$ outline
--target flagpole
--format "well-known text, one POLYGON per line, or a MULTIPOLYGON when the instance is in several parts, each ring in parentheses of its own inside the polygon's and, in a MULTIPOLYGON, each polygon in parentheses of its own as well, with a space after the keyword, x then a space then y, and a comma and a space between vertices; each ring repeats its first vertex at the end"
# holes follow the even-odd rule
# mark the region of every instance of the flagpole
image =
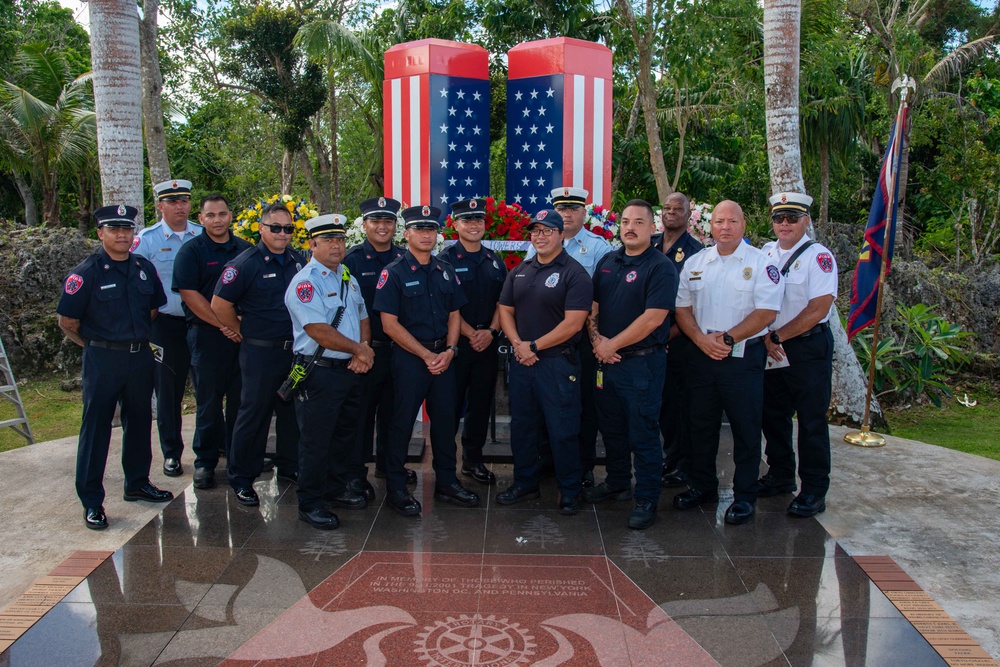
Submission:
POLYGON ((900 152, 890 156, 889 170, 890 174, 886 213, 886 224, 883 236, 882 251, 880 255, 879 288, 873 325, 873 331, 864 416, 860 431, 852 431, 845 434, 844 441, 850 444, 865 447, 883 447, 886 443, 885 437, 870 430, 871 404, 873 395, 881 316, 887 266, 886 258, 890 250, 888 246, 890 233, 894 244, 894 228, 893 221, 898 205, 896 198, 899 170, 897 162, 901 154, 904 138, 902 134, 902 111, 906 108, 908 91, 914 87, 913 81, 907 74, 893 82, 892 90, 902 89, 899 109, 895 122, 894 136, 900 148, 900 152))

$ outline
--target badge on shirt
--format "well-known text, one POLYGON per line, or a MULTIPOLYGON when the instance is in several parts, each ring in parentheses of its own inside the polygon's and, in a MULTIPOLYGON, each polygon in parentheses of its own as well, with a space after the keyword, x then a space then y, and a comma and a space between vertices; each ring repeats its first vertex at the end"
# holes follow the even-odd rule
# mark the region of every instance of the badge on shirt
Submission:
POLYGON ((160 247, 159 252, 171 252, 173 248, 167 247, 163 248, 161 248, 160 247))
POLYGON ((626 276, 626 282, 631 283, 635 281, 637 277, 637 272, 634 270, 629 272, 626 276))
POLYGON ((224 270, 221 277, 223 284, 231 284, 236 278, 238 274, 238 270, 231 266, 227 266, 224 270))
POLYGON ((768 265, 766 269, 767 274, 770 279, 774 284, 778 284, 780 280, 780 274, 778 269, 773 265, 768 265))
POLYGON ((450 280, 449 279, 449 275, 447 271, 443 271, 443 276, 446 281, 450 280))
POLYGON ((797 270, 799 269, 801 264, 801 260, 796 260, 792 268, 793 270, 797 270))
POLYGON ((375 289, 381 289, 385 284, 387 280, 388 274, 387 270, 384 269, 381 273, 375 289))
POLYGON ((147 279, 147 277, 144 271, 142 270, 140 270, 139 275, 141 280, 146 281, 147 279))
POLYGON ((832 256, 827 253, 820 253, 817 257, 817 262, 823 272, 827 273, 831 273, 833 270, 833 263, 832 256))
POLYGON ((314 291, 313 285, 307 281, 302 281, 296 287, 296 294, 301 303, 307 303, 311 301, 313 297, 314 291))
POLYGON ((588 250, 587 246, 583 245, 582 245, 580 249, 580 254, 585 254, 589 251, 588 250))
POLYGON ((680 248, 676 251, 675 256, 675 262, 679 262, 678 263, 682 262, 685 256, 684 250, 680 248))
POLYGON ((140 236, 136 235, 131 245, 129 252, 134 252, 139 245, 140 241, 140 236))
POLYGON ((560 274, 557 271, 548 277, 544 283, 545 287, 552 288, 556 287, 559 281, 560 274))
POLYGON ((499 266, 495 258, 493 261, 493 265, 495 269, 499 269, 499 266))
POLYGON ((70 295, 75 294, 82 286, 84 282, 83 278, 79 275, 74 273, 67 277, 64 287, 65 292, 70 295))
POLYGON ((744 280, 748 280, 752 279, 753 271, 752 267, 745 267, 743 270, 742 277, 743 275, 744 280))

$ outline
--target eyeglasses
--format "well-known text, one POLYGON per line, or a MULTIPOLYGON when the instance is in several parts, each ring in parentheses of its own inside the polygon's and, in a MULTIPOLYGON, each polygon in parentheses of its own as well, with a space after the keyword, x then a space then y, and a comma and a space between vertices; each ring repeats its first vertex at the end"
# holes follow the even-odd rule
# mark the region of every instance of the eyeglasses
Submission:
POLYGON ((276 234, 280 234, 282 233, 290 235, 295 232, 295 225, 265 224, 264 227, 268 228, 271 233, 276 234))
POLYGON ((529 230, 529 235, 532 237, 548 237, 559 231, 555 228, 551 227, 543 227, 541 228, 536 228, 529 230))
POLYGON ((772 224, 779 225, 784 223, 791 224, 796 224, 801 220, 805 219, 805 216, 787 215, 777 215, 772 217, 772 224))

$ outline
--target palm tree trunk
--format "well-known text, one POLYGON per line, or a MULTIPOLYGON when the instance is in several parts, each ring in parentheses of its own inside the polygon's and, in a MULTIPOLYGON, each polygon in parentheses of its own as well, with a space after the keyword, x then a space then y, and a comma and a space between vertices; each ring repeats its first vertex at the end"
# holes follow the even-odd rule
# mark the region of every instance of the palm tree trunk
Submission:
POLYGON ((21 172, 14 170, 13 175, 16 188, 25 208, 25 224, 30 227, 38 226, 39 223, 37 206, 30 186, 21 172))
POLYGON ((48 183, 42 183, 42 217, 44 225, 51 228, 58 228, 60 225, 58 191, 57 182, 54 174, 52 174, 48 183))
POLYGON ((804 186, 799 138, 799 52, 801 9, 800 0, 764 0, 764 68, 767 140, 771 186, 773 192, 788 191, 804 192, 804 186))
POLYGON ((162 92, 163 82, 159 62, 157 40, 157 25, 159 0, 143 0, 143 16, 140 25, 141 70, 144 127, 146 150, 151 180, 154 184, 170 179, 170 170, 165 138, 162 105, 162 92))
POLYGON ((88 3, 91 32, 91 50, 99 161, 104 204, 123 203, 137 207, 140 212, 136 227, 141 229, 143 204, 142 133, 142 106, 138 17, 135 3, 127 0, 92 0, 88 3))
POLYGON ((335 70, 331 65, 328 69, 328 100, 330 135, 329 189, 332 211, 342 211, 339 176, 339 155, 338 144, 339 124, 335 70))

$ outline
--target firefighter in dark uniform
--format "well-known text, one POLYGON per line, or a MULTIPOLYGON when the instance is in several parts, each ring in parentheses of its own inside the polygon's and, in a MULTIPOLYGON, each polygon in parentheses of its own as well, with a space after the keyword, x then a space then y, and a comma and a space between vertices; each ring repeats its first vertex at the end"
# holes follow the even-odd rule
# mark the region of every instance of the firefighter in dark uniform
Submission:
POLYGON ((461 310, 461 333, 458 358, 454 360, 457 382, 456 423, 465 405, 465 417, 462 439, 463 462, 460 472, 484 484, 494 484, 497 477, 484 465, 483 455, 499 366, 497 343, 500 328, 497 304, 507 271, 503 260, 481 243, 485 232, 486 199, 470 199, 452 203, 452 220, 459 239, 438 256, 451 264, 468 300, 461 310))
POLYGON ((661 396, 666 370, 665 344, 669 333, 668 315, 674 308, 678 277, 675 267, 651 242, 654 226, 652 208, 645 200, 629 201, 623 209, 619 228, 623 247, 604 256, 597 266, 593 277, 594 303, 588 322, 588 330, 597 363, 595 377, 585 379, 595 383, 595 402, 606 449, 606 481, 583 491, 587 502, 633 498, 632 483, 633 464, 635 473, 634 507, 628 519, 628 527, 636 529, 649 528, 655 519, 661 490, 662 450, 659 438, 659 404, 650 398, 661 396))
POLYGON ((99 207, 94 213, 102 247, 78 265, 66 279, 57 309, 59 326, 70 340, 83 347, 82 384, 83 411, 76 466, 76 491, 83 505, 85 525, 94 530, 107 529, 108 523, 103 504, 105 497, 103 481, 110 444, 112 422, 116 406, 120 401, 123 432, 122 455, 125 483, 123 499, 129 501, 168 502, 173 494, 150 484, 153 371, 154 358, 149 343, 152 319, 167 300, 153 264, 141 255, 129 255, 138 210, 126 205, 99 207))
POLYGON ((228 201, 221 194, 211 194, 201 200, 198 218, 205 231, 180 248, 174 261, 172 290, 180 294, 188 322, 188 344, 191 354, 196 402, 196 424, 192 447, 195 455, 193 481, 195 488, 212 488, 215 484, 215 470, 221 453, 228 458, 231 447, 232 433, 240 405, 241 379, 239 364, 240 335, 222 323, 211 308, 211 299, 224 267, 252 246, 231 232, 232 213, 228 201))
POLYGON ((717 460, 722 414, 728 416, 734 441, 733 454, 735 469, 733 480, 734 502, 725 510, 724 521, 730 524, 744 524, 755 514, 761 451, 760 438, 766 351, 763 339, 781 304, 783 285, 778 269, 764 253, 744 242, 745 222, 743 211, 735 201, 722 201, 714 208, 711 225, 715 245, 697 254, 684 266, 680 279, 676 304, 677 323, 697 348, 690 355, 688 376, 692 405, 691 415, 692 461, 689 489, 673 497, 673 507, 684 510, 719 501, 717 460))
POLYGON ((770 358, 779 364, 765 372, 762 428, 765 439, 765 454, 769 472, 760 481, 760 496, 767 497, 796 491, 795 451, 792 444, 792 415, 796 412, 798 424, 798 474, 803 488, 790 504, 787 511, 794 516, 811 517, 825 510, 825 498, 830 482, 831 461, 829 428, 826 417, 831 399, 833 339, 829 324, 830 309, 838 294, 837 264, 830 250, 806 236, 812 198, 802 193, 777 193, 771 198, 773 227, 778 241, 764 245, 763 250, 780 269, 784 276, 785 287, 782 305, 765 342, 770 358))
POLYGON ((272 414, 277 416, 275 465, 277 477, 295 482, 298 475, 297 445, 299 434, 292 403, 278 400, 277 391, 288 375, 293 360, 291 320, 284 303, 284 294, 293 277, 305 264, 301 255, 288 247, 295 229, 290 213, 281 203, 274 203, 263 208, 259 228, 261 239, 257 246, 246 251, 225 266, 213 296, 211 307, 222 324, 241 336, 240 363, 242 378, 241 404, 234 429, 227 477, 239 503, 250 506, 259 505, 259 498, 252 485, 263 469, 264 455, 272 414))
POLYGON ((456 472, 455 439, 456 430, 455 417, 456 388, 453 362, 458 350, 461 317, 459 310, 466 302, 464 294, 457 284, 452 266, 430 254, 437 240, 441 210, 430 206, 415 206, 402 211, 409 250, 382 271, 377 286, 375 308, 380 314, 384 331, 393 340, 392 361, 396 408, 393 417, 386 454, 387 500, 391 507, 405 516, 420 515, 421 505, 406 489, 405 459, 414 423, 422 402, 426 399, 435 474, 434 499, 466 507, 478 506, 481 498, 458 483, 456 472))
MULTIPOLYGON (((362 201, 360 205, 366 240, 349 249, 343 261, 359 284, 369 316, 371 343, 375 356, 373 367, 362 376, 361 414, 363 421, 360 429, 358 446, 352 455, 356 472, 352 481, 352 489, 363 494, 370 501, 374 500, 374 490, 367 478, 367 461, 375 450, 375 477, 385 479, 385 455, 394 405, 391 371, 391 340, 383 331, 380 318, 374 310, 376 285, 384 268, 406 251, 392 243, 396 232, 400 203, 395 199, 380 197, 362 201)), ((405 468, 407 484, 416 484, 416 472, 405 468)))
POLYGON ((339 507, 362 509, 368 505, 365 496, 351 490, 350 482, 355 472, 349 455, 357 446, 360 422, 361 376, 370 369, 374 358, 370 340, 369 319, 359 287, 342 261, 346 251, 346 217, 338 213, 315 217, 306 223, 313 255, 311 260, 295 277, 285 292, 285 303, 293 323, 294 349, 298 363, 308 364, 321 345, 323 350, 304 379, 300 382, 294 403, 301 436, 298 449, 300 474, 297 486, 299 518, 316 528, 326 530, 339 527, 339 518, 325 507, 325 501, 339 507))
MULTIPOLYGON (((663 395, 659 421, 663 440, 664 458, 662 484, 666 489, 687 485, 691 446, 689 417, 690 409, 690 398, 686 378, 687 359, 691 353, 693 344, 670 317, 671 322, 667 355, 667 374, 663 389, 663 395)), ((685 262, 692 256, 704 248, 688 231, 691 209, 690 202, 684 194, 677 192, 668 196, 662 211, 663 233, 654 237, 653 243, 674 265, 679 277, 685 262)))
POLYGON ((188 220, 191 209, 191 181, 175 179, 158 183, 153 187, 162 221, 140 231, 134 242, 133 252, 143 255, 154 264, 167 294, 168 302, 160 311, 153 325, 151 341, 160 348, 154 369, 159 441, 164 458, 163 471, 166 476, 180 476, 183 472, 181 461, 184 445, 181 434, 183 397, 191 364, 191 356, 187 339, 188 326, 180 297, 171 291, 173 267, 176 257, 182 247, 202 233, 202 227, 188 220))
POLYGON ((563 218, 553 209, 543 209, 532 218, 528 228, 535 254, 509 273, 500 296, 500 322, 514 352, 515 360, 511 365, 509 384, 511 419, 511 443, 514 462, 514 477, 512 485, 496 496, 497 503, 507 505, 540 496, 539 447, 547 431, 559 492, 559 511, 564 514, 579 513, 583 473, 579 440, 581 402, 580 395, 581 368, 577 348, 593 296, 592 282, 585 269, 563 247, 563 218))

